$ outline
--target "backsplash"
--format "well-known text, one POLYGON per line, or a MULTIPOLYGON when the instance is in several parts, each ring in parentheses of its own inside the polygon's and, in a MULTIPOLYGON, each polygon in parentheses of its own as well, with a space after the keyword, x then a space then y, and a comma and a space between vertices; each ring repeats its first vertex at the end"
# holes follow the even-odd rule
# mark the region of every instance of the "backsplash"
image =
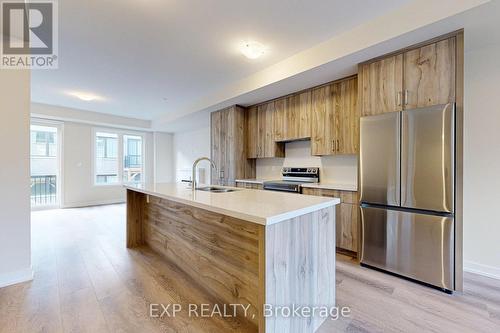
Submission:
POLYGON ((295 142, 286 143, 286 153, 284 158, 257 159, 256 170, 256 177, 259 179, 280 179, 282 167, 320 167, 320 181, 324 183, 329 183, 357 185, 357 174, 358 160, 356 155, 342 155, 318 157, 316 156, 311 156, 311 145, 310 141, 297 141, 295 142))

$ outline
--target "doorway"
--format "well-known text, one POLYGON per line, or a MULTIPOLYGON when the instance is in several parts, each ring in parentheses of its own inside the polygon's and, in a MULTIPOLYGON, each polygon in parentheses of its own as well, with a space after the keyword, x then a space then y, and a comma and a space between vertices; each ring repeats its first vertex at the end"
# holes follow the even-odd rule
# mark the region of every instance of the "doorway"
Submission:
POLYGON ((30 128, 30 164, 31 180, 30 184, 31 190, 31 208, 35 210, 38 209, 46 209, 59 208, 61 199, 61 135, 61 124, 32 120, 30 128))

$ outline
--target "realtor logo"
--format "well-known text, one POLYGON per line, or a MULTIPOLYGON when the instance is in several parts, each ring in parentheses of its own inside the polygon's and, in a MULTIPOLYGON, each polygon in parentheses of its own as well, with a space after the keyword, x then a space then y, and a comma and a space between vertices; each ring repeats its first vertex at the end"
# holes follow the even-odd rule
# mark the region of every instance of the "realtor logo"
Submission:
POLYGON ((2 31, 1 54, 1 68, 24 69, 30 68, 53 69, 57 68, 58 64, 57 57, 58 46, 57 25, 57 3, 54 1, 5 1, 1 3, 2 31))

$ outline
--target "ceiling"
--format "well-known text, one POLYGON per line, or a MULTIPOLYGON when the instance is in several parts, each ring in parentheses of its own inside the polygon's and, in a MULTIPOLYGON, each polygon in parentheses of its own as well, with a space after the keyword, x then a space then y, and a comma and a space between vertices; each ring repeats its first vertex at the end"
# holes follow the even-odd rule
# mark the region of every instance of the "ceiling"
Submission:
POLYGON ((85 1, 59 1, 59 70, 33 70, 32 75, 32 100, 36 102, 148 120, 167 116, 194 105, 205 97, 248 77, 301 51, 312 47, 376 18, 398 9, 411 1, 407 0, 311 0, 307 1, 291 0, 261 0, 245 1, 223 0, 115 0, 106 1, 89 0, 85 1), (241 42, 249 39, 259 41, 268 47, 266 54, 257 60, 248 60, 239 53, 237 47, 241 42), (66 91, 79 91, 103 96, 103 101, 84 102, 67 95, 66 91))

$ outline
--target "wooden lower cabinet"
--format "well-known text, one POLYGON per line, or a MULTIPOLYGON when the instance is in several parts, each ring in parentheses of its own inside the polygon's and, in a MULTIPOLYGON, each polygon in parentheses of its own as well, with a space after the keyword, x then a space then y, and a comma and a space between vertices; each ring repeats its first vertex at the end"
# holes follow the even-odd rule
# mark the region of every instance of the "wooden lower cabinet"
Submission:
POLYGON ((262 184, 246 182, 236 182, 236 187, 241 188, 253 189, 257 189, 261 190, 263 189, 263 185, 262 184))
POLYGON ((359 211, 358 196, 357 192, 321 189, 302 188, 302 194, 340 198, 341 202, 337 207, 336 212, 336 246, 338 251, 356 256, 359 251, 360 230, 359 225, 359 211))

